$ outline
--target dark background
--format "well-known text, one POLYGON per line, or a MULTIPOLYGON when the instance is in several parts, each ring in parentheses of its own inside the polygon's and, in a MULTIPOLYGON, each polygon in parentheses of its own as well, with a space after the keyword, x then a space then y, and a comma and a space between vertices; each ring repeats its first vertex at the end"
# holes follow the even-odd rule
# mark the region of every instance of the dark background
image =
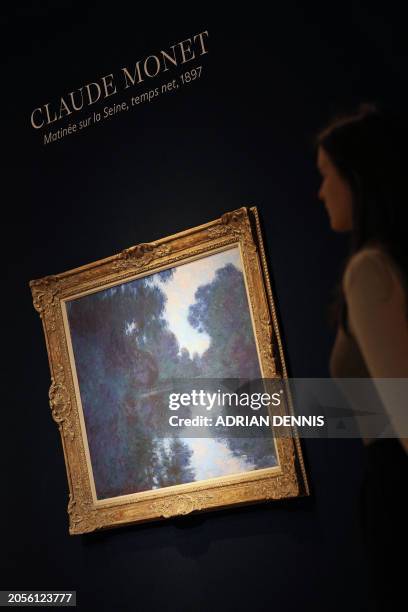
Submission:
POLYGON ((16 3, 2 14, 2 194, 3 246, 7 273, 3 283, 3 362, 1 544, 1 589, 76 589, 80 610, 264 610, 363 611, 371 608, 357 513, 363 454, 360 440, 305 440, 304 452, 312 490, 312 497, 199 515, 77 537, 68 536, 67 487, 61 441, 48 407, 49 371, 41 322, 32 305, 29 280, 69 269, 113 254, 133 244, 150 241, 205 222, 244 205, 257 205, 260 211, 290 375, 300 377, 326 377, 334 331, 327 322, 328 305, 348 246, 348 236, 332 234, 323 205, 317 200, 318 176, 315 168, 314 135, 336 112, 355 108, 360 101, 373 101, 405 109, 406 62, 405 21, 391 8, 358 3, 309 7, 300 2, 285 2, 285 9, 271 6, 268 15, 253 3, 224 17, 195 4, 181 14, 152 5, 150 12, 136 3, 16 3), (202 57, 202 78, 189 86, 46 147, 42 143, 43 130, 34 130, 28 122, 32 109, 169 46, 204 30, 209 30, 208 55, 202 57))

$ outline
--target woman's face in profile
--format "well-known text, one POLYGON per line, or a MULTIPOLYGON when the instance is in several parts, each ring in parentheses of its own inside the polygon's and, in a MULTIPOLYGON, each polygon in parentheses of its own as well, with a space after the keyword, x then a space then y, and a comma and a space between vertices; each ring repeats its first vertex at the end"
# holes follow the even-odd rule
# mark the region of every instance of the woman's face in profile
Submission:
POLYGON ((322 182, 318 194, 318 198, 324 202, 329 217, 331 228, 337 232, 342 232, 351 231, 353 223, 352 218, 352 191, 347 181, 343 178, 330 158, 323 148, 319 145, 317 160, 317 166, 319 171, 322 176, 322 182))

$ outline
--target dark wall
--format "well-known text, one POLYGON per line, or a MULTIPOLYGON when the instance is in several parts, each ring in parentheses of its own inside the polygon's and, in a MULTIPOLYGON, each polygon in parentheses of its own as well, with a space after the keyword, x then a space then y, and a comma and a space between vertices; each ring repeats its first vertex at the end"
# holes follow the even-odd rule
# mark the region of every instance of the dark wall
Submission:
POLYGON ((82 536, 69 537, 66 508, 68 494, 60 439, 48 407, 49 371, 41 322, 32 305, 29 280, 75 267, 113 254, 126 247, 165 236, 210 220, 243 205, 259 206, 290 373, 298 377, 326 376, 334 332, 327 323, 327 308, 347 247, 347 237, 331 233, 323 205, 316 198, 318 178, 314 165, 313 136, 336 111, 351 109, 361 101, 371 100, 403 107, 407 57, 401 16, 355 4, 308 8, 306 3, 290 3, 267 14, 253 4, 225 18, 196 6, 182 16, 154 5, 150 14, 137 5, 63 2, 14 6, 2 17, 3 189, 2 211, 4 258, 8 274, 3 280, 4 393, 2 427, 2 520, 0 589, 77 589, 80 610, 285 610, 369 610, 369 596, 358 526, 358 498, 362 469, 362 446, 358 440, 305 440, 304 451, 313 494, 307 498, 211 513, 82 536), (45 147, 40 134, 29 125, 30 110, 100 76, 205 29, 209 31, 208 54, 202 60, 202 78, 187 88, 45 147))

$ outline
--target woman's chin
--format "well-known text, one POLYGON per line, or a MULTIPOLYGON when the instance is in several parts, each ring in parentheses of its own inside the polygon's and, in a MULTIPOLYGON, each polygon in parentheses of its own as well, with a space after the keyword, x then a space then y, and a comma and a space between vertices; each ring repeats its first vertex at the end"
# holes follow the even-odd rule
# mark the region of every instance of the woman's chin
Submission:
POLYGON ((352 230, 352 227, 347 223, 337 220, 330 218, 330 226, 333 231, 339 233, 343 233, 348 232, 352 230))

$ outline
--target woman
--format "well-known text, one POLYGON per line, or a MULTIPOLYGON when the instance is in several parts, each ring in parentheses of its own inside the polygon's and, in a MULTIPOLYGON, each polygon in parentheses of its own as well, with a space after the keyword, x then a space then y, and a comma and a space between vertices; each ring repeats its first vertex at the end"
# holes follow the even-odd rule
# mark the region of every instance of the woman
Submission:
MULTIPOLYGON (((401 120, 389 113, 380 112, 374 105, 361 105, 358 111, 336 119, 317 136, 317 165, 323 179, 317 196, 324 202, 332 229, 337 232, 350 232, 350 252, 343 269, 335 303, 338 328, 330 362, 331 376, 337 378, 408 378, 408 183, 407 128, 401 120)), ((365 439, 365 468, 361 499, 361 519, 369 566, 380 610, 394 610, 400 597, 406 602, 405 583, 399 553, 405 554, 407 506, 406 495, 408 468, 408 397, 393 393, 392 386, 377 384, 377 391, 391 424, 394 437, 365 439)))

